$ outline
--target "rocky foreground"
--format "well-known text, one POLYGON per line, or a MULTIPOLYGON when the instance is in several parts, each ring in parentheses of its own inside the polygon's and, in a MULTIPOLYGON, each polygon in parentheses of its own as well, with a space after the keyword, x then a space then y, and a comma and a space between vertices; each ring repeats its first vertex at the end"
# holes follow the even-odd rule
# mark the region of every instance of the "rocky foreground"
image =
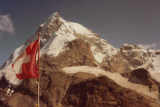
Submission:
MULTIPOLYGON (((119 85, 113 80, 106 76, 98 76, 98 77, 92 74, 81 72, 76 73, 72 74, 66 74, 65 72, 61 71, 52 71, 43 70, 41 71, 40 86, 40 101, 41 107, 160 107, 159 105, 159 101, 154 98, 136 91, 129 89, 123 87, 119 85)), ((21 86, 19 88, 15 89, 15 92, 9 97, 4 100, 6 101, 1 101, 1 107, 35 107, 35 106, 37 102, 37 88, 36 79, 28 79, 30 80, 25 80, 21 86)), ((1 100, 5 95, 7 93, 5 93, 8 88, 6 82, 4 85, 4 81, 0 83, 0 94, 1 100)), ((145 85, 149 87, 150 85, 154 86, 153 90, 149 91, 158 90, 154 87, 158 86, 151 80, 146 80, 145 85)), ((137 78, 142 79, 137 76, 137 78)), ((131 78, 130 81, 132 80, 131 78)))

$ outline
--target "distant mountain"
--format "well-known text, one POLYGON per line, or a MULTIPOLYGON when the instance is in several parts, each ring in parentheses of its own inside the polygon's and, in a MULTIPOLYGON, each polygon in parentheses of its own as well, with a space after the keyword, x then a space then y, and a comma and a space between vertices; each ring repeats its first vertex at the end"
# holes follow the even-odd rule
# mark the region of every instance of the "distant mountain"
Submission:
POLYGON ((7 105, 10 107, 30 107, 34 106, 30 103, 36 103, 37 88, 35 79, 30 79, 23 82, 19 81, 15 76, 14 72, 12 72, 11 67, 13 62, 25 49, 32 42, 37 39, 39 33, 41 33, 40 38, 41 43, 40 46, 41 47, 40 52, 41 57, 40 57, 41 93, 41 104, 45 107, 114 107, 112 106, 128 107, 132 105, 132 104, 137 107, 141 106, 146 107, 157 107, 160 102, 159 96, 160 90, 158 80, 160 83, 160 51, 157 50, 143 49, 135 45, 129 44, 124 44, 120 49, 116 48, 108 43, 97 34, 81 25, 77 23, 71 22, 65 20, 56 12, 48 18, 48 20, 42 24, 40 26, 35 34, 28 40, 22 45, 14 51, 10 57, 0 68, 0 74, 1 84, 0 88, 1 100, 5 95, 5 91, 8 90, 7 83, 3 84, 5 80, 12 85, 13 89, 17 89, 15 93, 10 97, 5 99, 8 101, 1 101, 2 105, 7 105), (132 75, 135 69, 139 69, 144 67, 145 73, 141 70, 138 71, 141 72, 139 78, 139 73, 136 73, 136 77, 132 75), (150 84, 142 84, 144 80, 155 81, 150 84), (140 77, 147 78, 142 80, 141 81, 140 77), (14 100, 18 98, 18 103, 14 100), (146 74, 151 76, 145 76, 146 74), (124 99, 127 98, 128 100, 124 99))

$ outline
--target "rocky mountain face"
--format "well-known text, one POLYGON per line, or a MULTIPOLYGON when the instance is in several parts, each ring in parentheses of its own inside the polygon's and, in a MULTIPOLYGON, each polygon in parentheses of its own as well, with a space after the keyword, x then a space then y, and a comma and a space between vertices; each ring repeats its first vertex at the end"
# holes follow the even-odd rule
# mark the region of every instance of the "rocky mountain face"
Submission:
POLYGON ((0 107, 35 107, 37 102, 37 79, 30 79, 19 82, 12 70, 11 66, 13 62, 25 49, 32 42, 37 39, 38 33, 41 33, 40 38, 40 48, 41 46, 40 55, 40 103, 42 107, 133 107, 160 107, 160 83, 156 81, 160 79, 160 51, 156 50, 144 49, 139 47, 135 45, 128 44, 124 44, 120 49, 115 48, 104 40, 97 34, 77 23, 67 21, 60 17, 58 13, 52 14, 45 23, 41 24, 36 33, 27 41, 23 45, 16 49, 7 61, 0 68, 0 107))
POLYGON ((124 107, 130 107, 134 106, 138 107, 142 107, 159 106, 155 104, 154 100, 147 97, 144 97, 128 89, 121 87, 116 84, 111 80, 108 78, 104 76, 100 77, 98 77, 93 79, 89 79, 80 83, 74 85, 69 88, 67 94, 65 95, 63 103, 65 107, 73 106, 74 107, 119 107, 117 106, 124 107), (149 101, 150 103, 147 102, 149 101))
MULTIPOLYGON (((118 107, 116 106, 123 107, 129 107, 133 106, 140 107, 159 107, 158 101, 151 97, 123 87, 119 85, 112 80, 107 77, 108 76, 103 76, 97 77, 91 74, 83 73, 76 73, 72 75, 69 75, 61 71, 47 71, 43 70, 41 75, 40 87, 40 103, 42 107, 118 107)), ((34 79, 29 79, 31 80, 27 80, 18 88, 14 94, 5 101, 1 103, 1 107, 35 107, 37 100, 37 89, 36 80, 34 79)), ((4 96, 4 91, 1 87, 1 95, 3 94, 4 96)))
POLYGON ((77 39, 75 40, 74 40, 67 44, 66 48, 68 49, 68 50, 60 54, 56 57, 52 57, 52 58, 48 55, 46 54, 41 56, 41 67, 44 69, 53 69, 55 70, 60 69, 64 67, 75 66, 80 66, 84 65, 93 66, 97 66, 95 62, 97 61, 95 60, 91 50, 91 46, 90 44, 85 42, 81 39, 77 39))

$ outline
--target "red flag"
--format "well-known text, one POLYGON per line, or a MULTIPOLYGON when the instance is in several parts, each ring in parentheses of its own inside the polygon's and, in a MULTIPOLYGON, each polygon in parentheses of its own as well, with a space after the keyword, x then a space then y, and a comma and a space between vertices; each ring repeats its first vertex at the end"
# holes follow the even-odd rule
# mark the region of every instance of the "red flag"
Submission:
POLYGON ((21 80, 23 79, 34 78, 38 78, 38 72, 39 72, 37 67, 36 60, 36 56, 39 45, 39 39, 30 44, 20 56, 16 59, 12 65, 12 69, 14 73, 15 72, 17 78, 21 80))

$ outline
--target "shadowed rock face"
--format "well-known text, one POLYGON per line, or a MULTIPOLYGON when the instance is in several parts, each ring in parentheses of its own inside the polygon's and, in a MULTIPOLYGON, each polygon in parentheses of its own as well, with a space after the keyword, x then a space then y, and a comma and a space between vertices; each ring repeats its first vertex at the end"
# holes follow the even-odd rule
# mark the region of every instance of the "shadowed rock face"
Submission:
POLYGON ((101 77, 99 77, 83 81, 77 84, 71 85, 67 92, 67 93, 63 99, 63 103, 64 107, 134 107, 158 107, 158 106, 153 99, 150 98, 145 96, 145 97, 131 90, 123 88, 108 78, 103 76, 101 77))
MULTIPOLYGON (((158 107, 158 106, 155 100, 147 96, 141 95, 132 90, 124 88, 118 85, 112 80, 104 76, 98 77, 93 76, 95 75, 85 73, 67 74, 61 71, 47 71, 43 70, 42 72, 41 70, 40 91, 40 102, 42 107, 132 107, 133 105, 136 107, 158 107)), ((0 102, 1 106, 4 107, 8 107, 6 106, 13 107, 34 107, 37 102, 37 88, 36 79, 30 79, 24 81, 20 88, 15 91, 15 93, 4 102, 0 102)), ((0 88, 1 91, 1 95, 5 88, 0 88)))
POLYGON ((83 65, 96 66, 95 62, 96 62, 93 55, 92 54, 91 47, 90 49, 91 45, 87 43, 80 39, 77 39, 73 41, 68 43, 67 47, 66 45, 67 51, 65 51, 60 54, 56 57, 52 57, 47 55, 43 55, 41 59, 41 67, 45 69, 45 68, 49 69, 47 68, 54 69, 58 69, 69 66, 81 66, 83 65))
POLYGON ((152 85, 153 84, 153 80, 150 73, 144 69, 143 68, 141 69, 137 69, 131 72, 131 77, 130 75, 129 81, 136 83, 142 84, 145 85, 152 85))
POLYGON ((142 68, 134 70, 131 72, 130 71, 130 75, 128 80, 131 82, 138 84, 140 84, 148 86, 150 89, 151 90, 159 90, 159 86, 160 86, 158 82, 152 79, 151 74, 146 70, 142 68))
MULTIPOLYGON (((69 86, 75 83, 77 83, 85 79, 90 78, 95 76, 91 74, 79 73, 78 73, 71 75, 69 75, 61 71, 48 71, 42 70, 40 76, 41 74, 40 85, 40 103, 42 107, 63 107, 63 105, 61 103, 62 100, 65 95, 67 90, 68 90, 69 86)), ((35 79, 27 79, 29 80, 25 80, 22 84, 15 92, 11 97, 7 97, 5 101, 4 102, 0 100, 1 107, 2 106, 7 107, 5 106, 14 107, 35 107, 35 106, 37 103, 37 80, 35 79)), ((5 95, 7 91, 7 85, 3 86, 0 86, 0 99, 4 98, 5 95)))

